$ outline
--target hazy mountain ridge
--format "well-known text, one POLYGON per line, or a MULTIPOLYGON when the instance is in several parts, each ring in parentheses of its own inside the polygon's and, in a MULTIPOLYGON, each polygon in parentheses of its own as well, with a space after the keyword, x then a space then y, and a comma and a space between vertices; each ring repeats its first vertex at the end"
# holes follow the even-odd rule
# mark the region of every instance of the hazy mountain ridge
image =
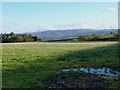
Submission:
POLYGON ((68 30, 53 30, 43 31, 33 32, 27 33, 25 34, 30 34, 34 36, 38 36, 38 37, 43 39, 41 40, 48 40, 59 39, 63 39, 73 37, 77 37, 83 34, 94 34, 92 33, 97 34, 107 34, 111 32, 116 33, 118 33, 118 30, 116 29, 103 29, 99 30, 91 29, 72 29, 68 30))

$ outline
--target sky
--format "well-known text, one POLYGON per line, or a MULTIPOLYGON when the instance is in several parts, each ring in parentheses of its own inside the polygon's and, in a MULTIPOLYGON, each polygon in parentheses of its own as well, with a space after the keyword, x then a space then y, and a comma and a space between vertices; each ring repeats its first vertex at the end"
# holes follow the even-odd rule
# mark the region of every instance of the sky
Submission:
POLYGON ((116 2, 3 2, 2 5, 2 33, 7 33, 12 32, 19 33, 28 32, 32 32, 46 30, 53 30, 72 29, 109 29, 110 27, 113 28, 118 28, 118 3, 116 2))

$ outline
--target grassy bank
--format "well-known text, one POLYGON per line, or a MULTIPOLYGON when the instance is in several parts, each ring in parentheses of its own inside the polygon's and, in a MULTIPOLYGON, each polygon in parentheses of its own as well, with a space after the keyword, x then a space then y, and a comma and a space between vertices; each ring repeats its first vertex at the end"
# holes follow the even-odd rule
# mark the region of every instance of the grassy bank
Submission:
MULTIPOLYGON (((75 67, 73 68, 84 67, 91 67, 98 68, 107 67, 118 71, 118 69, 120 66, 118 64, 118 47, 117 42, 93 42, 73 43, 44 43, 40 42, 42 43, 10 43, 2 44, 2 59, 3 57, 2 62, 3 68, 2 66, 3 74, 3 88, 29 88, 37 82, 38 82, 43 79, 47 78, 55 74, 58 69, 64 68, 68 68, 75 67)), ((39 86, 43 86, 44 85, 43 83, 39 83, 39 86)))

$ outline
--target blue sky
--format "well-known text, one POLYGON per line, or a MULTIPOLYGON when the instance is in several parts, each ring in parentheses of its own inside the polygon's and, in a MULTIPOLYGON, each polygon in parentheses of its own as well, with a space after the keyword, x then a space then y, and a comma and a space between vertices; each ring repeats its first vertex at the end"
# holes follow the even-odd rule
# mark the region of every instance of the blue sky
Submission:
POLYGON ((118 9, 117 11, 118 3, 116 2, 3 2, 2 5, 2 14, 3 24, 3 28, 2 32, 6 32, 6 33, 10 32, 14 32, 18 33, 23 32, 31 32, 43 30, 47 30, 66 29, 80 28, 99 29, 106 29, 110 27, 111 26, 112 28, 116 28, 118 27, 117 23, 118 19, 118 9))

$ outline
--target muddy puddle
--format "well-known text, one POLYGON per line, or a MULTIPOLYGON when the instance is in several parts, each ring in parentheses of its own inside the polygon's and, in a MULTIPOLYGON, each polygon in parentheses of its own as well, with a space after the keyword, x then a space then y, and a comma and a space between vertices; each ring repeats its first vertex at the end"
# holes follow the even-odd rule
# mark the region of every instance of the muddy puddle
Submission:
POLYGON ((63 69, 58 71, 66 71, 64 72, 69 71, 83 71, 87 73, 98 74, 100 74, 112 76, 120 77, 120 72, 115 71, 108 68, 97 69, 91 68, 72 68, 68 69, 63 69))

